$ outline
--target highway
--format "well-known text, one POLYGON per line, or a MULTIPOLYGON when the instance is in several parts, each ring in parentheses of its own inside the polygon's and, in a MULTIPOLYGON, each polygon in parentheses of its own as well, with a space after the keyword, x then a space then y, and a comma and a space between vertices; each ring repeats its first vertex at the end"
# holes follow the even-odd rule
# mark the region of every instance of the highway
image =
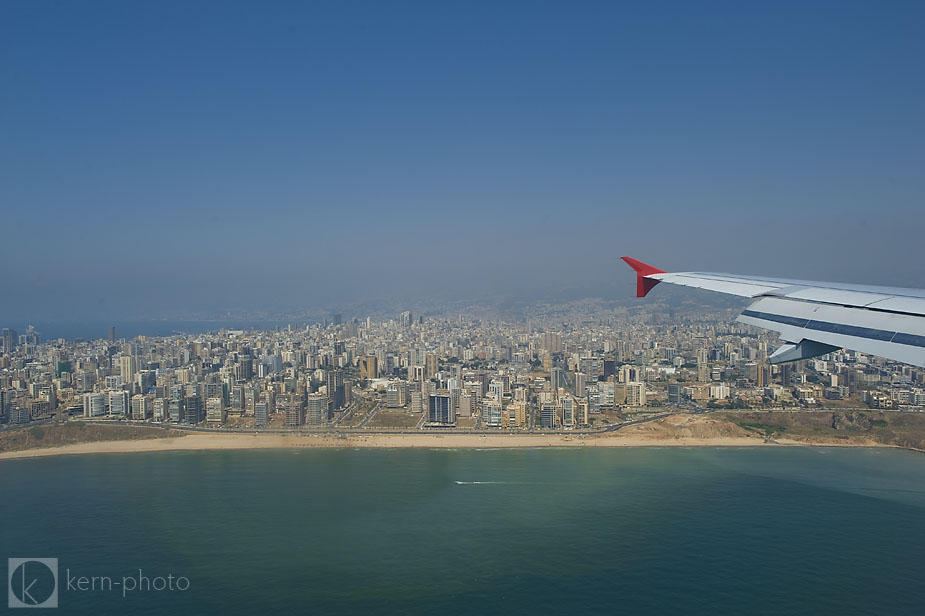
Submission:
MULTIPOLYGON (((335 425, 283 429, 255 428, 221 428, 135 421, 123 419, 77 419, 73 421, 103 425, 126 425, 155 427, 160 429, 208 433, 338 435, 375 434, 420 434, 434 429, 423 427, 423 419, 414 429, 371 429, 364 427, 381 408, 383 404, 378 404, 368 416, 358 427, 332 429, 335 425)), ((453 434, 568 435, 591 435, 615 432, 627 427, 659 420, 673 415, 690 414, 704 414, 727 409, 710 409, 691 403, 688 407, 674 412, 658 413, 598 428, 587 428, 568 430, 543 430, 531 429, 521 430, 499 429, 465 429, 451 428, 440 431, 453 434)), ((4 430, 14 430, 50 423, 50 419, 16 426, 5 426, 4 430)), ((865 408, 834 409, 840 411, 871 411, 865 408)), ((819 409, 811 412, 832 413, 832 409, 819 409)), ((779 409, 803 412, 809 412, 805 409, 779 409)), ((754 412, 758 409, 748 409, 741 412, 754 412)), ((338 419, 343 419, 346 415, 342 412, 338 419)))
POLYGON ((332 427, 337 425, 346 418, 347 415, 357 406, 357 402, 353 402, 345 408, 330 424, 332 427))
POLYGON ((366 425, 379 411, 383 406, 380 401, 372 410, 369 414, 357 427, 359 429, 363 429, 366 425))

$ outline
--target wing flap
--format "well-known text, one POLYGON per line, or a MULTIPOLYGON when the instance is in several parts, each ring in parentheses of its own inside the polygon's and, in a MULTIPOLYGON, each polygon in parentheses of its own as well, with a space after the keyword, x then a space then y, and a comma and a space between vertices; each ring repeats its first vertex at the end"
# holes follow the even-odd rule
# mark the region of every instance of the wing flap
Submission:
POLYGON ((860 291, 854 291, 838 289, 831 289, 808 287, 786 294, 786 297, 824 303, 860 307, 868 306, 872 303, 889 299, 890 295, 885 295, 860 291))
POLYGON ((868 305, 867 307, 873 309, 913 314, 925 317, 925 299, 912 297, 894 296, 886 299, 879 300, 868 305))
POLYGON ((788 299, 766 297, 756 301, 738 317, 737 321, 778 332, 783 340, 796 344, 808 340, 841 348, 846 348, 920 366, 925 366, 925 320, 916 316, 878 312, 858 308, 820 304, 788 299))

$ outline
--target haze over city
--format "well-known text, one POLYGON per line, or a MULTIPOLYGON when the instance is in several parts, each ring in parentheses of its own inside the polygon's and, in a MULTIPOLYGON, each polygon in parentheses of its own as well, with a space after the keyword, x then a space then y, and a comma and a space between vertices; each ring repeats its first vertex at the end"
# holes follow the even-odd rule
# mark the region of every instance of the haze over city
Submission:
POLYGON ((552 3, 275 3, 269 8, 246 3, 7 2, 0 9, 0 135, 0 198, 6 212, 0 258, 6 266, 0 312, 10 321, 178 316, 182 310, 203 311, 322 308, 369 300, 450 301, 631 296, 618 256, 633 253, 669 270, 711 270, 923 287, 920 245, 925 158, 922 3, 847 2, 740 5, 733 3, 552 3))

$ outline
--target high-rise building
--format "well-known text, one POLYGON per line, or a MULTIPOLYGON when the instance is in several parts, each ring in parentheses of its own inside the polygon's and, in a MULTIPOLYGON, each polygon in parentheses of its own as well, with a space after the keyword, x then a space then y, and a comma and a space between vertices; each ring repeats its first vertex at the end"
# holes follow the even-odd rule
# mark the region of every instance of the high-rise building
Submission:
POLYGON ((596 382, 602 371, 601 369, 602 363, 601 358, 592 356, 580 358, 579 365, 580 371, 586 375, 589 382, 596 382))
POLYGON ((83 395, 83 417, 99 417, 106 414, 107 396, 103 393, 88 393, 83 395))
POLYGON ((422 413, 426 411, 425 404, 425 398, 422 392, 418 391, 412 391, 410 394, 410 407, 409 412, 414 413, 422 413))
POLYGON ((231 389, 231 407, 235 414, 242 414, 244 410, 245 399, 244 398, 244 387, 241 385, 234 385, 231 389))
POLYGON ((15 404, 13 404, 10 409, 9 416, 9 423, 19 425, 29 423, 31 420, 31 409, 26 407, 15 404))
POLYGON ((202 391, 203 397, 207 399, 213 397, 220 397, 224 398, 224 388, 222 383, 204 383, 202 386, 202 391))
POLYGON ((250 357, 242 356, 239 361, 235 366, 235 378, 241 382, 245 382, 253 378, 254 374, 253 367, 253 359, 250 357))
POLYGON ((757 387, 764 387, 768 385, 770 381, 770 370, 768 365, 763 363, 759 363, 757 367, 756 374, 756 379, 755 379, 757 387))
POLYGON ((47 402, 50 410, 54 410, 57 409, 57 394, 54 386, 49 384, 50 385, 43 385, 38 389, 37 396, 40 401, 47 402))
POLYGON ((574 397, 570 395, 566 395, 560 400, 560 404, 562 413, 562 423, 563 427, 573 427, 578 423, 577 418, 577 403, 574 397))
POLYGON ((730 394, 730 390, 729 386, 723 383, 718 384, 710 385, 710 399, 724 399, 728 398, 730 394))
POLYGON ((168 420, 172 423, 179 423, 185 420, 185 411, 184 398, 180 397, 177 398, 171 397, 168 402, 168 420))
POLYGON ((186 396, 185 405, 186 412, 185 417, 186 423, 196 425, 202 420, 202 400, 200 396, 196 395, 186 396))
POLYGON ((516 401, 508 406, 508 423, 509 427, 516 427, 523 428, 528 427, 527 418, 527 409, 526 402, 522 401, 516 401))
POLYGON ((646 388, 645 383, 639 382, 630 382, 626 384, 626 391, 627 405, 637 407, 646 405, 646 388))
POLYGON ((123 383, 128 384, 133 383, 138 369, 137 364, 137 358, 132 355, 123 355, 120 359, 120 374, 123 383))
POLYGON ((206 399, 206 419, 208 423, 224 423, 226 419, 226 414, 224 400, 219 396, 213 396, 206 399))
POLYGON ((398 382, 390 385, 388 390, 386 392, 386 406, 392 408, 399 408, 405 406, 408 401, 408 387, 406 383, 402 382, 398 382))
POLYGON ((421 382, 425 380, 425 376, 426 372, 425 367, 421 365, 410 365, 408 368, 408 380, 415 382, 421 382))
POLYGON ((341 370, 329 370, 326 375, 327 392, 334 409, 342 408, 346 403, 346 396, 344 384, 343 373, 341 370))
POLYGON ((330 399, 325 394, 309 394, 307 398, 307 414, 308 424, 316 426, 323 425, 329 420, 329 410, 331 403, 330 399))
POLYGON ((540 411, 540 425, 544 428, 554 428, 556 425, 556 406, 554 402, 545 402, 541 404, 540 411))
POLYGON ((157 374, 155 370, 141 370, 136 373, 135 379, 138 389, 142 393, 147 393, 156 386, 156 378, 157 374))
POLYGON ((298 395, 292 395, 284 402, 285 422, 286 427, 298 427, 304 425, 304 407, 302 397, 298 395))
POLYGON ((259 393, 256 387, 250 386, 244 387, 244 410, 246 415, 253 415, 255 411, 255 405, 259 397, 259 393))
POLYGON ((425 378, 430 379, 435 377, 438 371, 438 358, 436 352, 427 352, 425 358, 425 378))
POLYGON ((553 358, 551 353, 547 352, 543 352, 540 357, 543 370, 547 371, 551 371, 553 364, 553 358))
POLYGON ((575 373, 575 395, 578 397, 585 397, 587 388, 586 383, 587 378, 585 374, 581 372, 575 373))
POLYGON ((376 355, 371 354, 364 357, 360 357, 358 360, 358 366, 360 378, 365 379, 377 379, 379 376, 378 359, 376 355))
POLYGON ((266 427, 269 423, 269 404, 265 401, 260 401, 255 404, 255 413, 256 427, 266 427))
POLYGON ((92 391, 97 380, 96 376, 94 373, 87 370, 80 370, 75 376, 74 381, 77 391, 84 393, 92 391))
POLYGON ((451 396, 447 393, 433 394, 429 396, 429 404, 428 421, 432 423, 443 423, 448 424, 455 423, 455 409, 453 409, 451 396))
POLYGON ((131 416, 133 420, 145 420, 149 417, 148 400, 143 394, 135 394, 131 400, 131 410, 132 408, 131 416))
POLYGON ((475 399, 468 390, 458 390, 459 394, 457 410, 457 414, 462 417, 468 417, 472 416, 475 403, 475 399))
POLYGON ((129 401, 129 396, 128 392, 120 390, 111 390, 108 392, 109 408, 109 415, 114 416, 127 416, 130 410, 129 401))
POLYGON ((48 418, 50 411, 48 403, 43 401, 33 400, 29 405, 31 413, 31 420, 48 418))
POLYGON ((788 363, 780 364, 780 372, 781 384, 785 387, 789 387, 792 383, 792 379, 793 371, 792 364, 788 363))
POLYGON ((156 422, 164 422, 169 416, 168 406, 169 404, 167 399, 163 398, 155 398, 153 405, 153 420, 156 422))
POLYGON ((640 381, 640 369, 636 366, 624 365, 620 367, 618 375, 618 380, 624 383, 640 381))
POLYGON ((18 339, 19 345, 38 345, 41 341, 41 336, 35 329, 33 325, 28 325, 25 334, 19 335, 18 339))
POLYGON ((589 405, 587 399, 580 399, 576 401, 577 403, 577 424, 585 426, 590 425, 589 416, 589 405))
POLYGON ((114 326, 110 326, 108 329, 108 340, 110 343, 114 343, 116 338, 116 330, 114 326))
POLYGON ((407 328, 411 326, 413 321, 412 320, 412 315, 411 311, 405 311, 400 314, 399 318, 400 326, 407 328))
POLYGON ((680 405, 682 400, 683 386, 679 383, 669 383, 668 388, 668 403, 672 405, 680 405))
POLYGON ((557 395, 558 389, 564 386, 563 370, 559 367, 555 366, 550 370, 550 388, 554 395, 557 395))
POLYGON ((562 352, 562 346, 561 333, 548 331, 543 334, 543 348, 550 353, 558 353, 562 352))
POLYGON ((18 344, 18 334, 15 329, 7 328, 3 328, 0 332, 0 350, 5 353, 11 353, 18 344))
POLYGON ((484 426, 502 428, 502 419, 503 407, 500 399, 486 399, 482 404, 482 421, 484 426))

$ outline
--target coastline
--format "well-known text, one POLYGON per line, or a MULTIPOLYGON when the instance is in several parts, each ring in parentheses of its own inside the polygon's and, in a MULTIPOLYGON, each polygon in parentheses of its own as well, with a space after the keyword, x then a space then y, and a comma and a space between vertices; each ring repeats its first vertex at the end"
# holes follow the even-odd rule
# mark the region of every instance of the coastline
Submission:
POLYGON ((835 441, 826 438, 812 441, 780 439, 770 442, 759 436, 730 436, 708 437, 684 436, 655 438, 639 434, 577 435, 443 434, 399 435, 379 434, 338 436, 322 434, 306 435, 205 434, 197 433, 184 436, 158 439, 99 441, 44 448, 27 449, 0 453, 0 460, 66 455, 168 451, 185 451, 299 448, 327 449, 336 448, 439 448, 454 449, 471 448, 484 449, 532 447, 632 447, 699 446, 703 447, 782 446, 896 447, 871 441, 835 441))

